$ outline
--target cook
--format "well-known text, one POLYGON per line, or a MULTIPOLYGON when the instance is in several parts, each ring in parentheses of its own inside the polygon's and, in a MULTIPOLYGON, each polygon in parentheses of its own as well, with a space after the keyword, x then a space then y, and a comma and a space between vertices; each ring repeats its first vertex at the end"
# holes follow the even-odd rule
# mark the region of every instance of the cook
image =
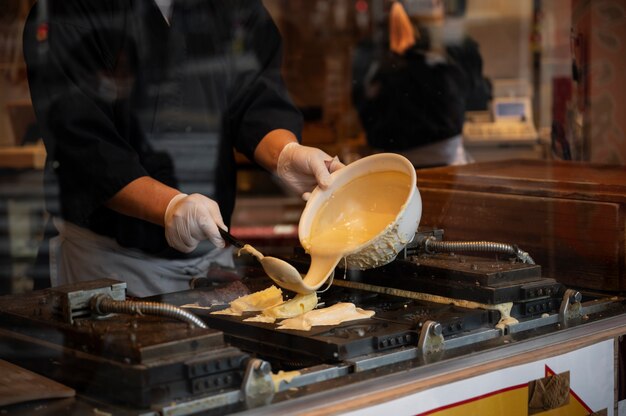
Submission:
POLYGON ((280 74, 281 38, 261 0, 220 2, 175 0, 171 1, 154 0, 95 2, 87 0, 49 0, 33 7, 24 30, 24 47, 31 95, 47 153, 45 174, 47 207, 59 234, 49 241, 51 283, 55 285, 105 277, 127 281, 130 295, 143 296, 186 289, 191 278, 205 275, 211 263, 232 264, 232 252, 226 249, 217 227, 227 228, 234 207, 236 171, 233 147, 275 175, 290 189, 302 194, 327 185, 329 174, 344 165, 321 150, 298 144, 303 120, 288 96, 280 74))

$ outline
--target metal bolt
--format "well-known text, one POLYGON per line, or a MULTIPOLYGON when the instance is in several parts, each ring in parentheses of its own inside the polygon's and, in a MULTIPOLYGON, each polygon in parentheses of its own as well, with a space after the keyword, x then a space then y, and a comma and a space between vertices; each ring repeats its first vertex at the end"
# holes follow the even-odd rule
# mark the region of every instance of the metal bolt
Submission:
POLYGON ((255 370, 261 373, 261 374, 266 375, 270 373, 271 369, 269 362, 265 361, 261 361, 257 366, 257 367, 255 370))
POLYGON ((432 335, 439 336, 442 334, 442 327, 440 323, 435 323, 431 326, 430 330, 432 335))
POLYGON ((571 302, 580 302, 582 299, 582 294, 579 292, 577 291, 571 296, 570 301, 571 302))

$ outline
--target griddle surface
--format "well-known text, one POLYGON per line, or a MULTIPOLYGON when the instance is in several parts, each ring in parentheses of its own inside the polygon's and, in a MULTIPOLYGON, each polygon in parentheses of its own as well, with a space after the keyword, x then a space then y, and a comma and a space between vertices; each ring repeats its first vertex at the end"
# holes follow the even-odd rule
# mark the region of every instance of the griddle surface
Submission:
POLYGON ((207 311, 196 311, 196 314, 212 328, 223 331, 227 341, 238 347, 258 354, 282 358, 286 360, 303 360, 322 362, 333 362, 407 346, 417 346, 421 325, 430 319, 441 323, 445 335, 457 334, 477 328, 499 318, 488 311, 464 308, 451 305, 445 305, 370 292, 362 290, 333 287, 320 296, 320 301, 327 307, 339 302, 350 302, 366 310, 374 310, 376 314, 371 318, 345 322, 338 325, 313 327, 310 331, 288 330, 279 330, 277 323, 245 322, 244 319, 254 316, 258 313, 245 313, 242 317, 212 314, 207 311))

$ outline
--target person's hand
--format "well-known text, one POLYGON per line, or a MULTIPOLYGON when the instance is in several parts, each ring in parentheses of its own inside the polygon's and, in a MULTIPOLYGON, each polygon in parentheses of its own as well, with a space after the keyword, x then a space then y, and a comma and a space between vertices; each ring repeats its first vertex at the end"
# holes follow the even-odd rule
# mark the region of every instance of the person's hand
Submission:
POLYGON ((216 202, 200 194, 178 194, 171 199, 165 212, 164 223, 166 240, 171 247, 181 252, 188 253, 194 250, 201 241, 208 239, 217 247, 223 248, 225 243, 219 232, 218 227, 227 229, 222 218, 219 207, 216 202))
POLYGON ((293 142, 286 145, 282 150, 279 156, 277 164, 277 175, 290 189, 302 195, 303 199, 307 200, 315 186, 318 185, 324 190, 329 184, 331 173, 345 166, 337 157, 332 157, 323 151, 317 148, 305 146, 293 142))

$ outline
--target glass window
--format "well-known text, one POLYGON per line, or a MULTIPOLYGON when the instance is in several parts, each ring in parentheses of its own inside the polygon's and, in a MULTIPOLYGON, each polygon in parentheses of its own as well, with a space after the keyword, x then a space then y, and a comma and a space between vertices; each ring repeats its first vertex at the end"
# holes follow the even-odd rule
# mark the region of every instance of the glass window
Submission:
MULTIPOLYGON (((480 311, 468 311, 470 329, 512 317, 492 306, 513 292, 520 294, 508 313, 518 320, 549 318, 556 324, 581 299, 608 299, 626 291, 626 7, 623 0, 59 0, 0 0, 0 295, 35 296, 39 315, 47 302, 37 298, 43 289, 68 285, 81 288, 102 277, 124 282, 128 298, 195 305, 214 289, 231 300, 264 289, 271 283, 257 261, 264 255, 289 261, 288 275, 297 280, 316 264, 325 271, 330 292, 319 292, 320 304, 352 303, 385 319, 410 307, 411 333, 385 338, 366 324, 319 335, 335 339, 371 337, 377 349, 418 345, 423 314, 414 292, 481 303, 480 311), (344 182, 359 188, 334 196, 312 229, 326 236, 319 264, 312 261, 312 243, 299 226, 308 202, 354 164, 380 154, 400 160, 405 171, 395 173, 393 164, 361 169, 365 179, 344 182), (414 228, 391 243, 374 239, 399 228, 409 209, 414 228), (379 243, 361 258, 345 248, 354 236, 379 243), (237 285, 248 278, 261 276, 266 287, 237 285), (256 258, 238 250, 246 242, 258 250, 256 258), (365 176, 382 172, 377 180, 365 176)), ((362 354, 335 341, 336 352, 306 338, 260 344, 264 337, 232 320, 215 329, 244 339, 242 351, 263 345, 260 357, 284 352, 279 369, 309 365, 289 356, 293 344, 305 349, 318 345, 325 364, 362 354)), ((447 301, 446 326, 432 329, 435 336, 454 337, 466 330, 447 301)), ((127 358, 125 347, 142 344, 124 331, 135 324, 129 317, 127 328, 113 334, 124 338, 122 352, 105 345, 107 353, 127 358)), ((96 299, 82 300, 77 312, 65 307, 66 323, 99 307, 96 299)), ((242 381, 231 377, 193 385, 194 392, 242 381)), ((187 330, 158 332, 174 343, 187 330)), ((176 354, 168 346, 143 353, 176 354)), ((195 351, 197 340, 190 340, 183 352, 195 351)), ((206 371, 189 363, 184 372, 206 371)))
MULTIPOLYGON (((105 204, 127 182, 145 175, 187 194, 200 193, 217 199, 226 221, 244 236, 264 235, 257 242, 284 253, 299 245, 296 226, 305 203, 276 177, 253 161, 255 145, 272 128, 292 129, 302 144, 319 149, 348 163, 373 153, 396 152, 406 156, 419 169, 514 159, 585 162, 622 166, 626 157, 623 123, 619 116, 624 106, 620 25, 622 8, 616 1, 594 5, 573 1, 506 2, 494 0, 405 1, 394 11, 393 2, 380 0, 266 0, 262 19, 250 17, 258 11, 244 8, 222 12, 172 7, 171 2, 146 3, 140 10, 114 10, 126 19, 100 19, 95 27, 70 30, 56 19, 80 19, 75 10, 55 7, 56 2, 38 1, 23 37, 25 22, 33 2, 9 1, 2 5, 0 133, 3 192, 3 293, 28 291, 39 277, 47 281, 46 264, 33 265, 39 251, 41 261, 48 257, 40 243, 56 233, 52 218, 64 219, 124 245, 160 255, 169 250, 161 227, 156 220, 135 219, 145 212, 122 215, 105 204), (146 23, 130 28, 130 13, 146 23), (272 101, 272 111, 249 106, 256 100, 260 108, 272 101), (219 15, 220 25, 211 25, 211 14, 219 15), (99 136, 114 135, 101 142, 99 136)), ((579 164, 571 163, 566 168, 575 172, 579 164)))

